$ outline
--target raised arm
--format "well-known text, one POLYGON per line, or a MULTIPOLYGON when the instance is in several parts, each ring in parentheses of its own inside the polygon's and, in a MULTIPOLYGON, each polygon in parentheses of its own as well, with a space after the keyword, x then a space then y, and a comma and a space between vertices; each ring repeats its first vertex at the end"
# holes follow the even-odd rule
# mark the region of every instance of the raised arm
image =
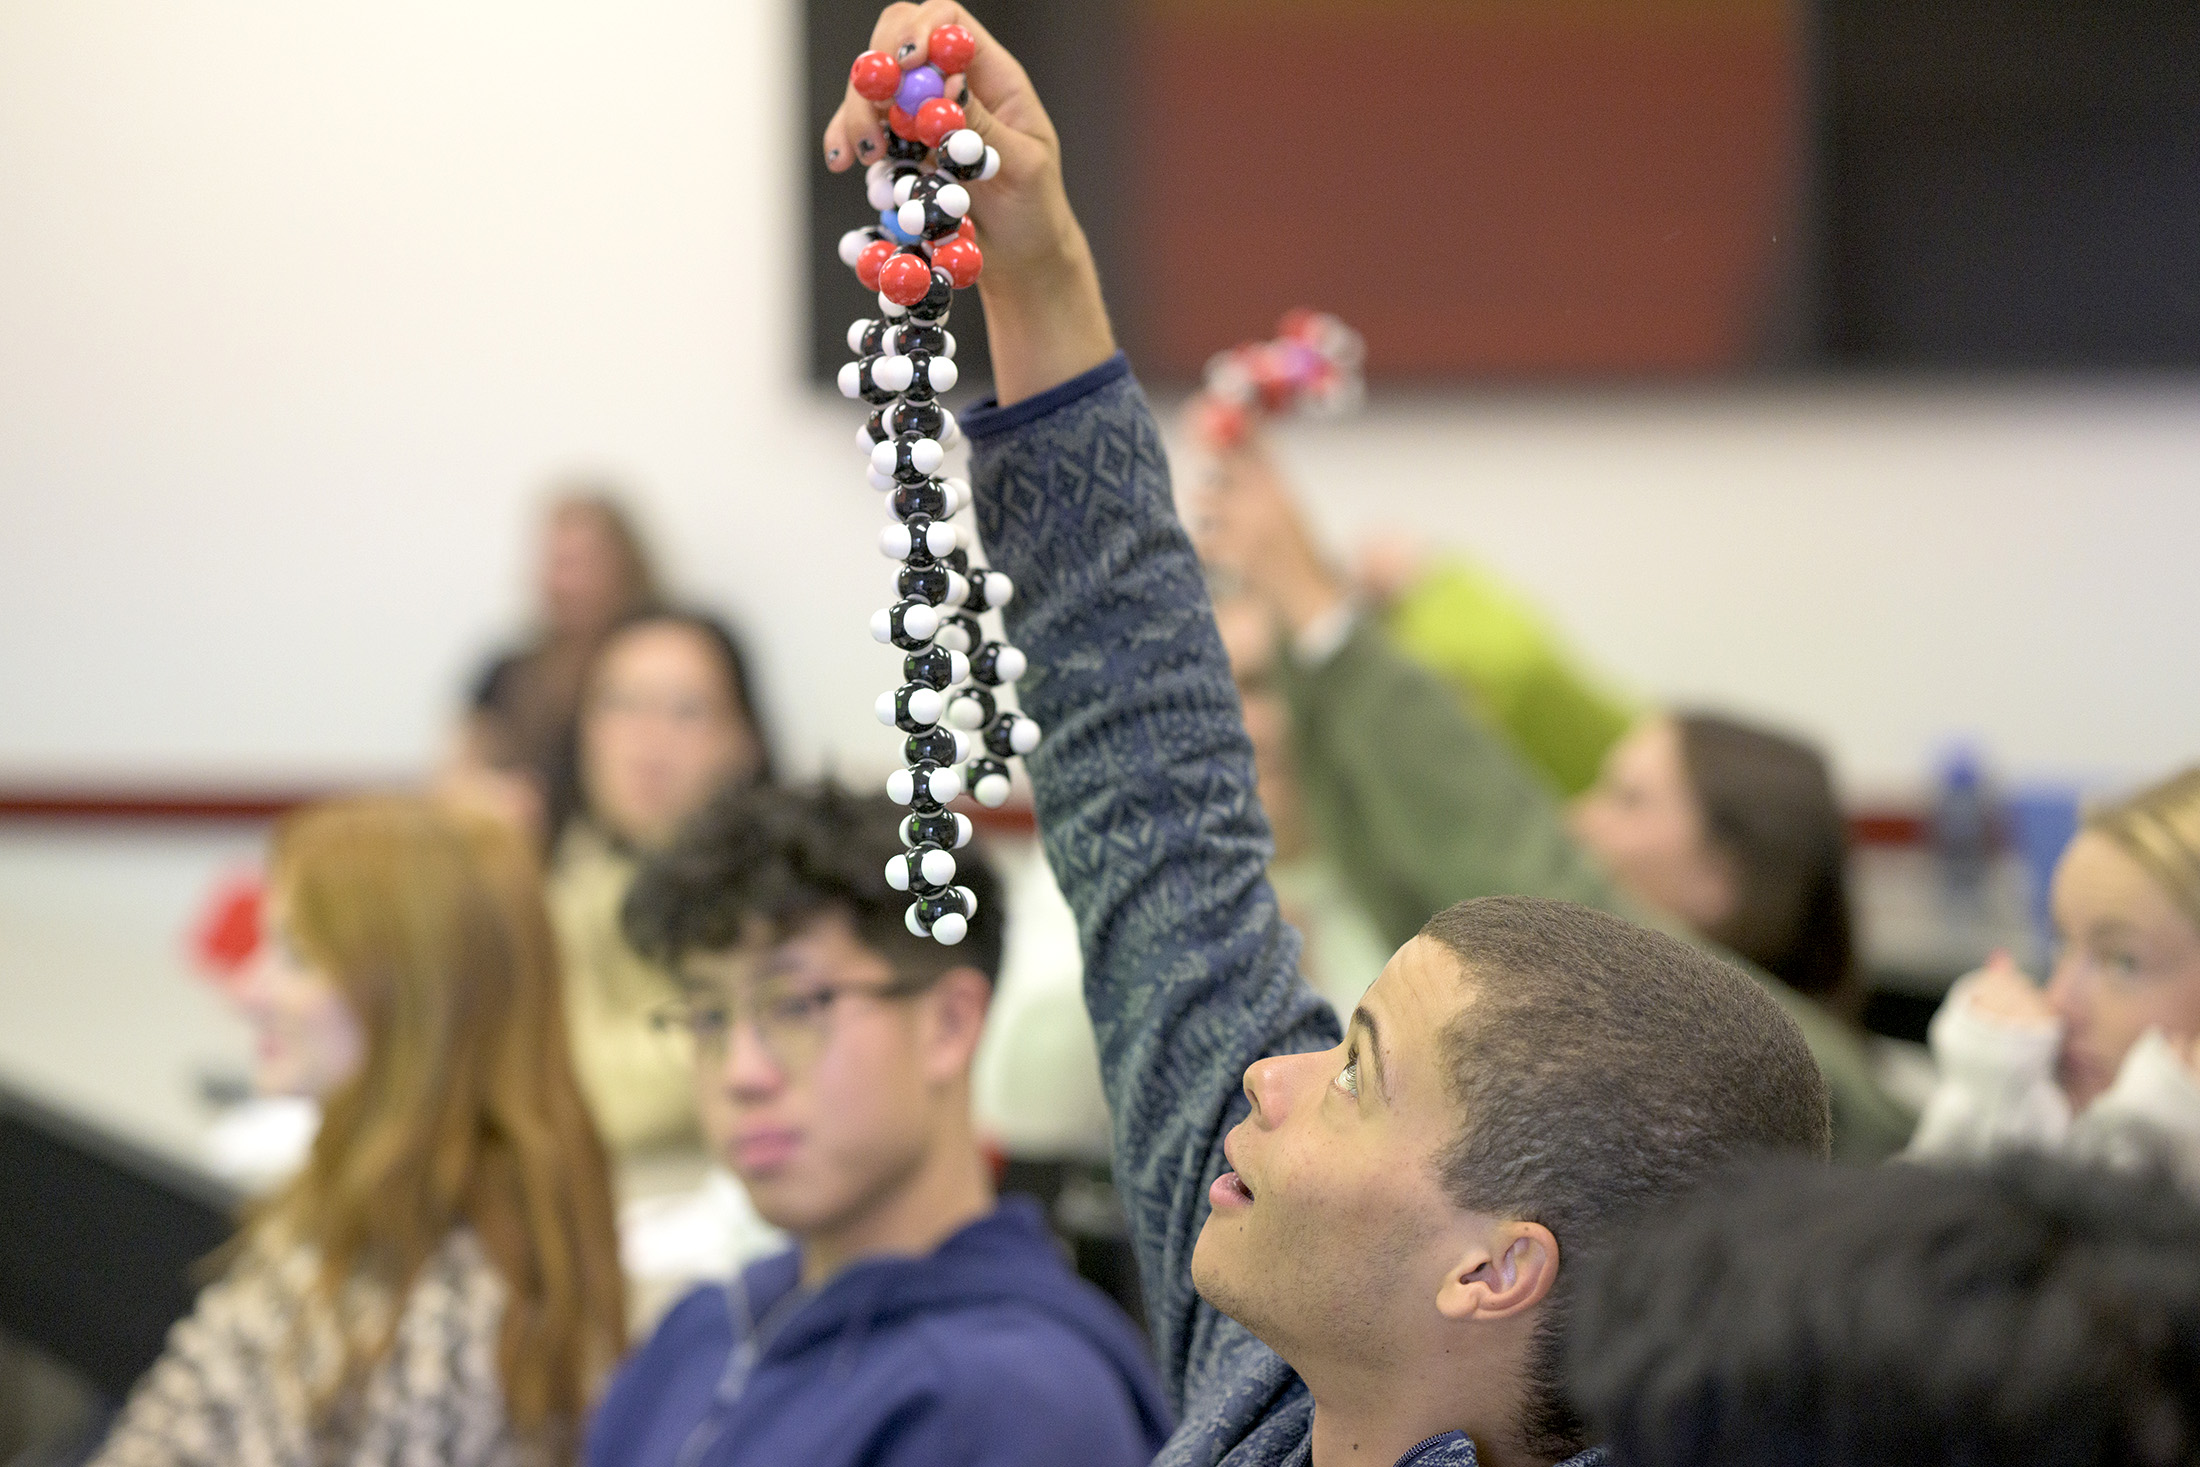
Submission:
POLYGON ((1197 561, 1174 515, 1158 431, 1121 358, 1050 393, 970 420, 980 527, 994 561, 1020 588, 1007 613, 1011 635, 1032 660, 1019 693, 1048 736, 1029 762, 1048 859, 1080 923, 1087 987, 1112 1117, 1117 1183, 1127 1206, 1167 1379, 1192 1390, 1222 1322, 1196 1303, 1188 1263, 1222 1159, 1222 1134, 1245 1114, 1242 1072, 1262 1055, 1328 1047, 1338 1039, 1333 1015, 1298 974, 1298 936, 1282 923, 1264 874, 1272 846, 1255 794, 1252 753, 1197 561))
MULTIPOLYGON (((970 188, 984 270, 979 282, 1002 407, 967 413, 979 523, 992 563, 1016 582, 1007 629, 1031 660, 1018 694, 1047 737, 1029 762, 1048 859, 1079 923, 1087 988, 1112 1118, 1114 1156, 1165 1373, 1179 1406, 1223 1353, 1254 1347, 1243 1331, 1197 1301, 1188 1263, 1222 1159, 1222 1134, 1244 1114, 1243 1070, 1264 1054, 1327 1047, 1338 1040, 1333 1015, 1298 975, 1298 938, 1282 923, 1264 875, 1272 847, 1254 792, 1253 757, 1198 563, 1175 515, 1160 437, 1142 394, 1114 346, 1089 249, 1062 190, 1056 135, 1020 66, 957 5, 890 8, 872 45, 917 61, 932 27, 953 19, 978 37, 966 111, 1002 158, 998 177, 970 188)), ((829 165, 845 168, 876 154, 877 109, 852 93, 823 139, 829 165)))

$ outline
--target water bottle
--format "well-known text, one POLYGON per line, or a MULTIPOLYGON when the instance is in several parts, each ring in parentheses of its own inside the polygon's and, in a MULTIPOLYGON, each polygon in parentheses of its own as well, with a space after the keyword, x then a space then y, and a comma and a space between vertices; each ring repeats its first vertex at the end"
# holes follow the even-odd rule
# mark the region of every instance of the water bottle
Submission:
POLYGON ((1993 858, 1995 834, 1993 812, 1980 755, 1975 747, 1961 742, 1948 748, 1940 763, 1936 797, 1931 819, 1931 840, 1946 891, 1952 899, 1968 904, 1978 903, 1983 898, 1993 858))

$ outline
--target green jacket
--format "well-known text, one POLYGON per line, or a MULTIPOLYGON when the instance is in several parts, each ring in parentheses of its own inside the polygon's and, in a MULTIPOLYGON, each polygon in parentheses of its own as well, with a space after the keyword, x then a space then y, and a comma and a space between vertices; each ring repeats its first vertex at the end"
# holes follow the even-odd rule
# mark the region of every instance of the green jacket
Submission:
POLYGON ((1495 575, 1463 561, 1443 560, 1428 568, 1383 614, 1383 624, 1399 649, 1452 684, 1481 716, 1563 794, 1578 794, 1595 782, 1606 751, 1624 734, 1638 711, 1585 675, 1532 602, 1495 575))
MULTIPOLYGON (((1566 831, 1557 799, 1506 743, 1465 712, 1452 691, 1393 647, 1381 629, 1362 622, 1329 660, 1311 669, 1283 659, 1282 680, 1291 706, 1302 799, 1322 843, 1371 917, 1394 947, 1413 937, 1430 915, 1462 899, 1498 894, 1524 894, 1576 902, 1701 941, 1628 901, 1566 831)), ((1830 1087, 1836 1157, 1849 1160, 1882 1160, 1905 1145, 1916 1119, 1878 1086, 1857 1032, 1812 1001, 1730 954, 1721 953, 1764 983, 1800 1027, 1830 1087)))

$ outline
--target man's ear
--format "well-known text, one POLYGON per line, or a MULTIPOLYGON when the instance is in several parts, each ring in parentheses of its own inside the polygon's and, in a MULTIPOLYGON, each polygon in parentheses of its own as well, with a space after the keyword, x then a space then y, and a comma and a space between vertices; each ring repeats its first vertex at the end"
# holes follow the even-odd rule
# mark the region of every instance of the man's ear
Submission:
POLYGON ((1491 1321, 1516 1316, 1544 1299, 1555 1285, 1559 1268, 1559 1249, 1554 1235, 1540 1223, 1517 1221, 1495 1222, 1460 1256, 1447 1273, 1436 1298, 1437 1309, 1449 1319, 1491 1321))
POLYGON ((949 970, 933 986, 928 996, 930 1015, 928 1043, 930 1066, 937 1078, 947 1079, 966 1071, 974 1060, 992 994, 992 985, 979 970, 966 966, 949 970))

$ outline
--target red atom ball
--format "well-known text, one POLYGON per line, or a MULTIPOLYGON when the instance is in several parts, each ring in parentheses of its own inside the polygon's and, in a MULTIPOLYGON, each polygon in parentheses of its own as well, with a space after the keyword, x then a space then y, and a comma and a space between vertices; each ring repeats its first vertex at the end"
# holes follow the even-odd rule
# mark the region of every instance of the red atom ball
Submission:
POLYGON ((914 136, 929 147, 936 147, 947 134, 966 126, 965 112, 959 105, 942 97, 930 99, 921 104, 914 118, 914 136))
POLYGON ((876 290, 880 288, 880 275, 885 262, 894 256, 896 247, 891 240, 879 239, 868 244, 860 254, 855 269, 860 284, 867 290, 876 290))
POLYGON ((974 56, 977 42, 971 32, 958 24, 948 23, 935 28, 930 34, 927 45, 927 60, 945 76, 965 71, 974 56))
POLYGON ((932 282, 931 268, 922 257, 912 254, 895 254, 885 262, 879 273, 878 289, 891 301, 906 308, 922 300, 930 290, 932 282))
POLYGON ((915 119, 897 104, 890 107, 887 116, 887 124, 890 130, 898 136, 912 140, 918 140, 918 134, 915 129, 915 119))
POLYGON ((975 242, 976 236, 976 228, 973 220, 966 216, 962 220, 954 239, 975 242))
POLYGON ((941 242, 934 246, 932 257, 934 265, 946 271, 956 289, 967 289, 975 283, 982 268, 982 254, 975 244, 958 236, 941 242))
POLYGON ((885 51, 865 51, 852 64, 850 76, 851 84, 859 94, 874 102, 888 101, 898 88, 902 78, 901 69, 885 51))

